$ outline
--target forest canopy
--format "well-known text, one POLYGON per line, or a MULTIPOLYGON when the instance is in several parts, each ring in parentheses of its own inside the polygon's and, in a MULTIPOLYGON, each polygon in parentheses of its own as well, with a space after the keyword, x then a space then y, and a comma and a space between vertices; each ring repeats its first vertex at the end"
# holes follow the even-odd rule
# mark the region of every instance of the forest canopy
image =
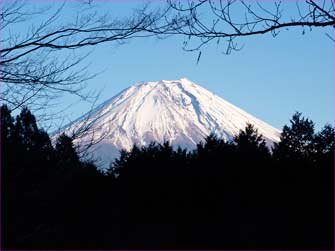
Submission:
POLYGON ((231 141, 226 141, 210 134, 193 152, 180 148, 174 149, 169 142, 155 143, 142 147, 134 146, 131 151, 121 151, 121 156, 112 163, 107 173, 101 173, 93 161, 81 161, 70 136, 61 135, 53 144, 47 132, 37 126, 35 116, 25 107, 15 119, 6 105, 1 105, 2 219, 2 249, 134 249, 175 248, 264 249, 333 249, 333 179, 334 127, 327 125, 319 132, 315 132, 313 121, 296 112, 282 131, 281 140, 271 149, 267 148, 261 134, 250 124, 231 141))

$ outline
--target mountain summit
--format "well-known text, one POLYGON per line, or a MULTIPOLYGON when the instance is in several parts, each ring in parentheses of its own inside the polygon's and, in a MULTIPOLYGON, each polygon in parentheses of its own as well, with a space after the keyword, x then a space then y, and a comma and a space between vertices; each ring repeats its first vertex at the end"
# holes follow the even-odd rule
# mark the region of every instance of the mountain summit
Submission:
POLYGON ((102 167, 108 167, 109 163, 118 156, 121 149, 130 150, 134 144, 145 145, 153 141, 158 142, 169 141, 174 145, 194 149, 196 145, 211 133, 228 140, 245 128, 247 123, 253 124, 264 137, 269 145, 275 142, 279 141, 280 131, 265 123, 200 86, 185 78, 178 80, 165 80, 136 84, 124 90, 102 104, 98 108, 83 116, 64 128, 62 132, 71 132, 90 123, 90 133, 74 142, 80 146, 85 141, 104 136, 101 141, 91 148, 92 153, 95 158, 102 161, 102 167))

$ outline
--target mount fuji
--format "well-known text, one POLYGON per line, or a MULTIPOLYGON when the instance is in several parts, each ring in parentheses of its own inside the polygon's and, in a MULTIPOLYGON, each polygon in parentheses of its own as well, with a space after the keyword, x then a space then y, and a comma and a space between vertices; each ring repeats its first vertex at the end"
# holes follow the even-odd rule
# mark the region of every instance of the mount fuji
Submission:
POLYGON ((112 160, 118 157, 121 149, 130 150, 134 144, 141 146, 146 145, 153 141, 158 142, 168 141, 174 146, 180 146, 191 150, 195 148, 198 143, 211 133, 215 134, 219 137, 228 140, 232 139, 240 130, 244 130, 247 123, 251 123, 265 139, 269 146, 279 141, 280 131, 221 98, 209 91, 187 79, 183 78, 179 80, 164 80, 153 82, 148 82, 136 84, 122 91, 93 110, 61 129, 55 136, 63 132, 70 135, 74 132, 83 131, 83 135, 73 142, 81 149, 90 142, 100 141, 89 148, 90 154, 98 161, 98 165, 103 169, 107 168, 112 160))

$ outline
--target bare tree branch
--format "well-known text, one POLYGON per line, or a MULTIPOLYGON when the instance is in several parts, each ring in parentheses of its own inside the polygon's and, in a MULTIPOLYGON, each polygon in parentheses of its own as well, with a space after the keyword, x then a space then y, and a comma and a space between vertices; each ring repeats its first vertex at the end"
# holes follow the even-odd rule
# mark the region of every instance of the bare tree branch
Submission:
POLYGON ((219 43, 224 39, 227 54, 242 48, 236 42, 238 38, 260 35, 269 33, 274 37, 278 35, 281 30, 296 27, 300 27, 304 30, 305 27, 312 28, 324 28, 329 27, 334 28, 335 22, 335 14, 333 1, 324 1, 320 4, 312 0, 305 1, 303 7, 296 1, 297 10, 296 17, 286 18, 281 2, 274 2, 271 8, 257 2, 251 2, 231 0, 208 0, 186 1, 177 1, 167 0, 167 3, 171 10, 167 19, 171 27, 177 20, 184 22, 173 30, 169 29, 168 34, 182 35, 186 37, 184 44, 184 49, 188 51, 198 50, 204 46, 215 40, 219 43))
POLYGON ((168 33, 170 26, 165 20, 165 16, 170 8, 152 11, 147 4, 140 9, 135 10, 131 16, 122 19, 114 18, 107 14, 96 13, 91 7, 92 1, 85 2, 89 7, 82 12, 76 14, 71 22, 66 23, 62 22, 62 14, 66 10, 67 2, 56 6, 49 6, 35 9, 26 1, 15 0, 2 3, 0 17, 2 21, 1 26, 0 69, 1 95, 0 100, 9 104, 11 109, 17 109, 24 105, 29 105, 30 109, 36 110, 41 106, 45 107, 49 103, 66 93, 80 97, 84 100, 90 99, 84 92, 87 81, 93 78, 96 74, 89 73, 88 66, 84 64, 87 58, 86 47, 92 47, 102 43, 112 42, 122 44, 134 38, 153 36, 168 33), (28 20, 35 18, 44 19, 38 23, 29 25, 28 20), (26 30, 26 34, 15 32, 17 24, 26 30))

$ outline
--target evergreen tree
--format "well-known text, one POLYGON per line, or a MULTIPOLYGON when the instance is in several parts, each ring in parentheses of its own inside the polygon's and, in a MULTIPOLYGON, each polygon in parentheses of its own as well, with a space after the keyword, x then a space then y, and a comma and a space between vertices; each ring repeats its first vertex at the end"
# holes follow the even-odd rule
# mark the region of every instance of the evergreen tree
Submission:
POLYGON ((232 154, 233 146, 231 142, 227 142, 223 139, 218 138, 218 136, 212 133, 206 137, 204 141, 205 142, 200 142, 197 146, 196 150, 193 155, 196 159, 209 158, 214 158, 218 157, 221 158, 223 153, 227 158, 226 154, 227 155, 232 154))
POLYGON ((213 132, 204 139, 204 142, 201 142, 197 144, 197 148, 195 154, 197 154, 200 156, 206 155, 208 154, 212 154, 214 155, 221 150, 224 144, 225 143, 223 139, 219 139, 213 132))
POLYGON ((334 152, 334 129, 331 125, 327 124, 329 125, 325 125, 321 131, 315 135, 313 142, 315 154, 319 156, 322 155, 332 155, 334 152))
POLYGON ((124 168, 126 164, 127 164, 129 160, 130 154, 129 152, 123 149, 123 150, 120 151, 120 155, 119 158, 115 159, 110 165, 107 171, 107 173, 109 176, 113 176, 118 177, 122 171, 122 168, 124 168))
POLYGON ((1 154, 2 164, 3 166, 7 166, 8 162, 12 162, 13 158, 14 160, 13 151, 14 144, 13 140, 14 120, 12 116, 10 111, 6 105, 2 105, 1 108, 0 114, 1 138, 1 154))
POLYGON ((306 159, 310 157, 313 151, 314 129, 314 123, 310 120, 301 116, 302 113, 296 112, 290 121, 291 125, 290 126, 286 125, 283 128, 280 139, 280 142, 275 144, 273 151, 277 159, 306 159))
POLYGON ((36 141, 37 141, 36 145, 40 154, 44 156, 43 158, 48 161, 53 161, 55 157, 54 154, 54 150, 49 136, 48 133, 40 129, 36 136, 36 141))
POLYGON ((164 144, 159 144, 158 149, 157 149, 159 153, 161 158, 169 159, 170 161, 172 154, 173 156, 173 152, 174 152, 173 148, 169 142, 170 141, 166 141, 164 142, 162 143, 164 144))
POLYGON ((259 134, 257 128, 256 130, 252 124, 247 124, 245 130, 240 132, 237 136, 234 137, 234 142, 236 145, 236 149, 247 161, 252 159, 263 158, 269 157, 270 153, 268 147, 266 146, 266 142, 261 134, 259 134))
POLYGON ((1 127, 1 138, 3 145, 4 145, 11 141, 12 140, 12 136, 14 125, 14 120, 11 115, 11 113, 7 106, 6 105, 2 105, 1 108, 0 115, 1 121, 0 119, 1 127))
POLYGON ((64 167, 68 169, 68 167, 75 167, 79 165, 79 158, 73 144, 72 139, 65 134, 63 133, 57 138, 55 148, 56 155, 59 162, 60 166, 64 167))
POLYGON ((19 145, 20 144, 26 149, 24 150, 30 151, 34 149, 37 145, 38 143, 38 139, 39 130, 37 126, 36 120, 35 118, 28 109, 27 107, 24 107, 19 115, 17 116, 16 121, 15 130, 19 145))

